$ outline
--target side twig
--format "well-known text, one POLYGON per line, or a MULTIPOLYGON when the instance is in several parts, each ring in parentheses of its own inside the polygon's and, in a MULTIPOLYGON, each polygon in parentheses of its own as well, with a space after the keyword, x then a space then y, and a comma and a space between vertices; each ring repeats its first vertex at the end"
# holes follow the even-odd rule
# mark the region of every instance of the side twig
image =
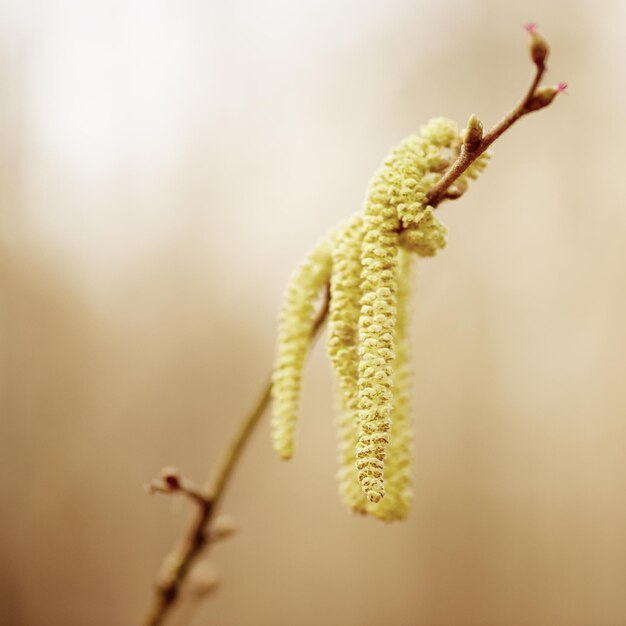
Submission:
MULTIPOLYGON (((246 444, 268 405, 271 397, 271 378, 266 384, 260 397, 250 412, 241 423, 232 442, 212 479, 200 487, 171 468, 163 470, 160 478, 150 483, 146 489, 151 493, 181 493, 190 498, 197 507, 196 514, 184 535, 181 544, 164 561, 152 601, 143 621, 144 626, 161 626, 178 597, 182 585, 200 554, 211 545, 231 532, 232 526, 221 528, 219 518, 215 519, 215 514, 246 444)), ((458 154, 453 162, 427 196, 428 205, 436 208, 443 200, 459 198, 466 189, 462 184, 450 189, 475 160, 488 149, 490 145, 524 115, 548 106, 557 94, 567 88, 564 82, 552 87, 538 87, 546 69, 545 61, 548 51, 547 43, 537 34, 535 25, 531 24, 526 27, 531 37, 530 46, 531 58, 536 68, 532 81, 521 102, 487 133, 483 135, 482 125, 475 116, 471 116, 458 154)), ((312 334, 314 338, 318 336, 328 315, 329 293, 326 288, 325 298, 316 319, 312 334)))
POLYGON ((537 33, 535 24, 529 24, 525 27, 530 35, 530 54, 536 69, 530 85, 520 103, 506 115, 487 133, 482 137, 482 126, 475 116, 471 117, 463 144, 456 159, 439 181, 427 194, 427 201, 430 206, 435 207, 444 199, 455 199, 458 195, 447 196, 448 189, 467 169, 475 160, 479 157, 507 130, 524 115, 548 106, 559 92, 563 92, 567 88, 567 84, 562 82, 553 87, 538 88, 546 69, 546 60, 548 52, 548 47, 546 43, 537 33))

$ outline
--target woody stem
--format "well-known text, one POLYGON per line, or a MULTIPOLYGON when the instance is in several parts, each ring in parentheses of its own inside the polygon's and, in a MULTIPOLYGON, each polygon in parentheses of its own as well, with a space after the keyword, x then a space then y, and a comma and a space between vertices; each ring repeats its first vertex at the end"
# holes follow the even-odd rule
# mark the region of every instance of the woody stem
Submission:
MULTIPOLYGON (((209 528, 237 464, 250 437, 270 402, 272 382, 269 378, 258 400, 242 421, 216 472, 203 488, 201 497, 197 493, 194 499, 197 505, 196 514, 183 536, 183 540, 163 562, 160 578, 156 585, 151 603, 144 618, 143 626, 158 626, 164 623, 166 616, 177 600, 181 587, 190 571, 192 565, 202 553, 206 551, 212 543, 209 528)), ((323 302, 312 329, 312 339, 317 338, 327 318, 329 307, 329 289, 326 288, 323 302)))
POLYGON ((446 197, 446 193, 449 188, 467 169, 470 165, 488 149, 491 144, 523 116, 535 109, 530 109, 529 104, 545 72, 545 64, 536 65, 536 70, 529 88, 517 106, 501 119, 482 139, 473 149, 469 149, 466 143, 462 144, 461 149, 456 159, 438 182, 431 189, 426 196, 428 206, 437 207, 446 197))

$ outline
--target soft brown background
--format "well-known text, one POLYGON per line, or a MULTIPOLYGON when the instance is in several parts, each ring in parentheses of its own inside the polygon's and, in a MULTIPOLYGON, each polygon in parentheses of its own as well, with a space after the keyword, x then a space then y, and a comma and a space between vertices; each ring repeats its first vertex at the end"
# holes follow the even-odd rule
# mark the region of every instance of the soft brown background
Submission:
POLYGON ((270 450, 267 418, 256 433, 223 506, 242 526, 240 535, 216 548, 209 558, 223 580, 219 592, 195 614, 193 625, 243 626, 626 625, 626 329, 626 187, 624 177, 626 133, 626 3, 565 1, 382 2, 378 1, 256 2, 4 2, 0 24, 0 381, 1 412, 0 621, 4 626, 138 625, 156 569, 188 517, 188 504, 144 495, 142 484, 170 464, 199 479, 207 473, 261 387, 272 357, 277 309, 290 270, 322 234, 361 206, 367 180, 391 146, 434 114, 464 120, 474 111, 489 125, 517 100, 530 74, 523 23, 536 19, 553 46, 548 82, 570 81, 570 95, 517 126, 496 145, 493 164, 467 197, 440 210, 450 232, 450 247, 436 259, 420 262, 414 297, 415 425, 415 508, 408 522, 392 526, 349 516, 336 495, 335 439, 329 367, 319 344, 307 368, 296 460, 280 464, 270 450))

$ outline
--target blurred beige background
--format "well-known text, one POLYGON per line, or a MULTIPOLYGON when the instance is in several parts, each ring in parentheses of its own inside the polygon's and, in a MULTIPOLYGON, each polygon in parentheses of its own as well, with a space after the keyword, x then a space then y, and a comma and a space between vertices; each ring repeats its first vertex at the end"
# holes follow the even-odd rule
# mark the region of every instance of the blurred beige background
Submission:
POLYGON ((318 345, 307 369, 297 457, 289 466, 276 460, 270 450, 267 419, 260 425, 223 506, 243 527, 239 536, 217 547, 209 558, 223 580, 219 592, 196 613, 192 623, 225 626, 626 625, 626 329, 626 188, 624 181, 626 130, 626 2, 571 1, 376 2, 372 1, 262 2, 3 2, 0 24, 0 452, 2 459, 0 537, 0 622, 4 626, 99 626, 139 624, 158 565, 187 520, 188 504, 145 495, 141 486, 165 465, 176 465, 191 477, 203 478, 257 394, 271 362, 278 306, 290 270, 322 234, 361 205, 367 181, 390 147, 435 114, 463 121, 474 111, 489 125, 517 101, 531 72, 522 24, 535 19, 553 47, 548 82, 569 81, 570 93, 549 109, 524 120, 496 144, 491 167, 465 198, 440 209, 451 243, 437 259, 420 262, 414 297, 415 422, 415 508, 408 522, 390 527, 346 514, 336 494, 332 384, 323 346, 318 345))

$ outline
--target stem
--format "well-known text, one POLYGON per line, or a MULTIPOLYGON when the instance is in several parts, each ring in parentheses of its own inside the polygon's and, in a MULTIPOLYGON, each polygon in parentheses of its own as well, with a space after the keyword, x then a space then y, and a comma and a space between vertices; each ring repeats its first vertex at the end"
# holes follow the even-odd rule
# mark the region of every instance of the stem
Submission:
MULTIPOLYGON (((208 481, 203 491, 204 495, 200 496, 196 493, 192 499, 198 505, 197 512, 184 535, 182 544, 164 560, 160 580, 157 584, 152 601, 143 621, 144 626, 158 626, 163 623, 166 616, 178 597, 181 587, 189 572, 192 565, 203 551, 211 546, 211 536, 208 530, 238 461, 252 433, 270 402, 272 385, 270 377, 266 383, 263 391, 257 402, 242 422, 212 480, 208 481)), ((312 339, 317 338, 328 315, 330 296, 327 287, 322 305, 312 328, 312 339)))
POLYGON ((435 208, 442 200, 446 199, 447 190, 466 170, 476 159, 488 149, 490 145, 523 116, 536 109, 529 108, 530 103, 545 71, 545 64, 537 66, 530 86, 519 104, 513 109, 485 135, 480 142, 474 149, 470 150, 465 142, 461 147, 459 154, 454 162, 438 182, 427 194, 427 204, 435 208))
MULTIPOLYGON (((184 535, 182 543, 163 563, 161 577, 156 587, 152 602, 144 618, 143 626, 158 626, 163 623, 166 616, 178 597, 181 587, 198 556, 213 543, 216 537, 211 535, 210 526, 237 464, 252 433, 270 402, 272 382, 269 378, 260 397, 248 415, 244 418, 212 480, 208 481, 202 489, 194 487, 190 482, 172 482, 172 475, 166 475, 170 482, 157 481, 150 488, 154 491, 181 491, 187 494, 197 506, 197 513, 184 535)), ((545 71, 545 64, 536 64, 536 72, 526 93, 519 104, 474 145, 463 143, 455 161, 427 195, 427 203, 434 208, 444 199, 454 199, 463 194, 463 189, 449 192, 449 188, 488 147, 520 118, 528 113, 547 106, 551 100, 539 102, 536 91, 545 71)), ((312 339, 317 338, 327 317, 329 308, 329 287, 327 286, 324 300, 312 329, 312 339)))

